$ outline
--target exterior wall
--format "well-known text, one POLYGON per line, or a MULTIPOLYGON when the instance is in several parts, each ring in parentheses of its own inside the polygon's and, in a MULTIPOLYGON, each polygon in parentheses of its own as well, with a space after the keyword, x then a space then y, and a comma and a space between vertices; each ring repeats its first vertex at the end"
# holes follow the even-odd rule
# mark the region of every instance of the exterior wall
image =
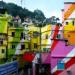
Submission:
POLYGON ((6 46, 0 46, 0 59, 6 58, 6 46), (1 51, 4 50, 4 52, 1 51))
POLYGON ((1 43, 2 40, 2 44, 0 44, 0 54, 0 59, 2 59, 6 58, 6 52, 7 40, 7 36, 6 38, 7 34, 7 27, 8 21, 7 17, 3 15, 4 16, 0 16, 0 43, 1 43))
POLYGON ((1 23, 0 28, 0 33, 7 33, 7 30, 8 20, 6 16, 2 17, 0 17, 0 25, 1 23))
MULTIPOLYGON (((57 62, 57 59, 61 59, 61 61, 64 61, 65 64, 72 62, 72 57, 74 57, 75 55, 74 53, 75 52, 75 49, 74 48, 75 48, 75 46, 67 46, 65 45, 65 42, 59 41, 58 42, 52 52, 51 52, 51 71, 54 75, 60 75, 60 74, 56 74, 54 72, 58 72, 58 70, 57 70, 57 64, 58 62, 57 62), (68 58, 68 59, 67 58, 68 58)), ((68 68, 73 65, 72 63, 71 64, 70 63, 68 68)), ((74 58, 75 59, 75 58, 74 58)), ((74 62, 73 62, 74 63, 74 62)), ((64 71, 64 70, 63 71, 64 71)))
POLYGON ((75 31, 74 33, 75 29, 75 24, 74 26, 72 22, 75 20, 70 20, 70 23, 69 21, 67 26, 66 24, 64 27, 64 38, 68 40, 68 44, 71 45, 75 45, 75 39, 73 38, 75 38, 74 34, 75 36, 75 31))
MULTIPOLYGON (((75 28, 71 21, 72 21, 74 20, 69 20, 68 19, 69 19, 71 14, 72 14, 75 9, 74 6, 75 8, 75 3, 65 3, 65 7, 63 17, 64 15, 64 19, 63 26, 58 28, 58 30, 62 29, 61 30, 63 31, 62 37, 63 36, 62 40, 57 39, 59 40, 53 40, 51 50, 51 71, 52 75, 75 75, 74 69, 75 67, 75 47, 73 37, 74 39, 74 32, 75 28), (63 69, 59 69, 57 68, 62 66, 60 65, 58 65, 58 64, 59 60, 61 64, 63 61, 64 67, 63 69), (67 25, 65 25, 65 22, 67 22, 67 20, 68 20, 68 22, 70 23, 67 25), (69 44, 67 44, 65 40, 68 40, 69 44)), ((52 38, 55 37, 56 37, 56 36, 59 32, 60 31, 57 32, 58 33, 54 32, 54 36, 52 36, 52 38)), ((55 30, 56 31, 56 27, 55 30)))
POLYGON ((68 19, 75 9, 75 3, 67 2, 65 2, 64 5, 64 20, 67 20, 68 19), (68 14, 67 15, 67 13, 68 13, 68 14))
POLYGON ((27 52, 29 50, 29 46, 27 45, 29 45, 29 41, 27 40, 25 36, 23 37, 25 38, 21 38, 21 33, 24 33, 24 29, 21 27, 16 28, 14 27, 15 28, 11 27, 8 29, 8 53, 9 59, 11 55, 12 57, 10 58, 13 58, 16 54, 18 56, 24 54, 26 50, 27 52), (23 49, 21 49, 21 46, 22 44, 26 47, 23 49), (12 32, 15 32, 15 36, 12 36, 12 32), (12 48, 12 45, 15 45, 15 48, 12 48))
POLYGON ((46 51, 44 52, 50 51, 51 45, 51 25, 46 25, 46 26, 41 28, 41 48, 43 52, 46 51))
POLYGON ((51 56, 48 52, 44 52, 42 53, 41 54, 41 60, 42 64, 50 64, 51 67, 51 56))
POLYGON ((30 47, 31 51, 40 51, 40 27, 35 27, 34 25, 30 25, 29 27, 29 31, 30 41, 31 49, 30 47), (37 32, 39 34, 34 35, 34 32, 37 32), (36 46, 38 47, 34 48, 34 44, 38 45, 36 46))
POLYGON ((74 69, 75 67, 74 60, 75 62, 75 57, 72 58, 72 59, 69 57, 55 57, 51 58, 51 66, 53 66, 54 68, 51 67, 52 71, 51 70, 52 75, 69 75, 68 72, 69 70, 71 75, 75 75, 74 69), (64 70, 59 70, 57 65, 59 60, 63 61, 64 63, 64 70), (56 67, 55 65, 56 63, 56 67), (69 60, 70 59, 72 60, 69 60), (67 61, 68 61, 68 62, 67 63, 67 61))

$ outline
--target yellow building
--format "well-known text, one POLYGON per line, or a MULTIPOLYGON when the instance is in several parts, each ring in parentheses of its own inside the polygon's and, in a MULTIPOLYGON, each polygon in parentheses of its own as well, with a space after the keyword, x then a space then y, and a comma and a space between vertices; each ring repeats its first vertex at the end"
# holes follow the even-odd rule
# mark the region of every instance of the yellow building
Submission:
POLYGON ((47 25, 41 28, 41 49, 43 52, 47 52, 50 51, 51 45, 51 25, 47 25))
POLYGON ((41 28, 39 27, 37 27, 33 25, 30 25, 28 26, 29 30, 29 34, 28 32, 30 39, 30 51, 40 51, 40 36, 41 28))
POLYGON ((0 12, 0 63, 4 61, 5 61, 7 53, 6 51, 7 49, 7 30, 8 20, 9 20, 7 15, 5 14, 6 10, 6 9, 0 9, 0 11, 1 11, 5 12, 3 13, 0 12))
POLYGON ((64 32, 64 38, 68 40, 68 44, 73 45, 75 45, 75 19, 70 19, 65 21, 64 32))

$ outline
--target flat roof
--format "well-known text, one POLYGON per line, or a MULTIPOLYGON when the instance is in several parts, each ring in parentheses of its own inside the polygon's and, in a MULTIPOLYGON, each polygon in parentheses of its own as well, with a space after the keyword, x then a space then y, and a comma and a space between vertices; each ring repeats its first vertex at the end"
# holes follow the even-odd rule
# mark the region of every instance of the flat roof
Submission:
POLYGON ((64 2, 64 4, 75 4, 75 2, 64 2))

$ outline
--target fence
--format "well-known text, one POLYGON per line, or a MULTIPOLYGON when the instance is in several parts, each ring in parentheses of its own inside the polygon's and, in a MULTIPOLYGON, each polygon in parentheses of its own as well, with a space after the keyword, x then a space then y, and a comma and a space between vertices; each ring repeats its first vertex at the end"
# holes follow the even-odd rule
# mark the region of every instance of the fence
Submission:
POLYGON ((8 63, 1 65, 0 66, 0 75, 12 75, 14 73, 17 75, 18 75, 18 62, 16 61, 8 63))

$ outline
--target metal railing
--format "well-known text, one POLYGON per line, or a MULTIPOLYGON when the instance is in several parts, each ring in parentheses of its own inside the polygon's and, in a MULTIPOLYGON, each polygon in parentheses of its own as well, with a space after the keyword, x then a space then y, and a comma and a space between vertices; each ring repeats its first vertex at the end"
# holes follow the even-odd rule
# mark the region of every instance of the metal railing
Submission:
POLYGON ((15 73, 17 75, 18 75, 18 62, 16 61, 15 61, 1 65, 0 66, 0 75, 11 75, 15 73))

